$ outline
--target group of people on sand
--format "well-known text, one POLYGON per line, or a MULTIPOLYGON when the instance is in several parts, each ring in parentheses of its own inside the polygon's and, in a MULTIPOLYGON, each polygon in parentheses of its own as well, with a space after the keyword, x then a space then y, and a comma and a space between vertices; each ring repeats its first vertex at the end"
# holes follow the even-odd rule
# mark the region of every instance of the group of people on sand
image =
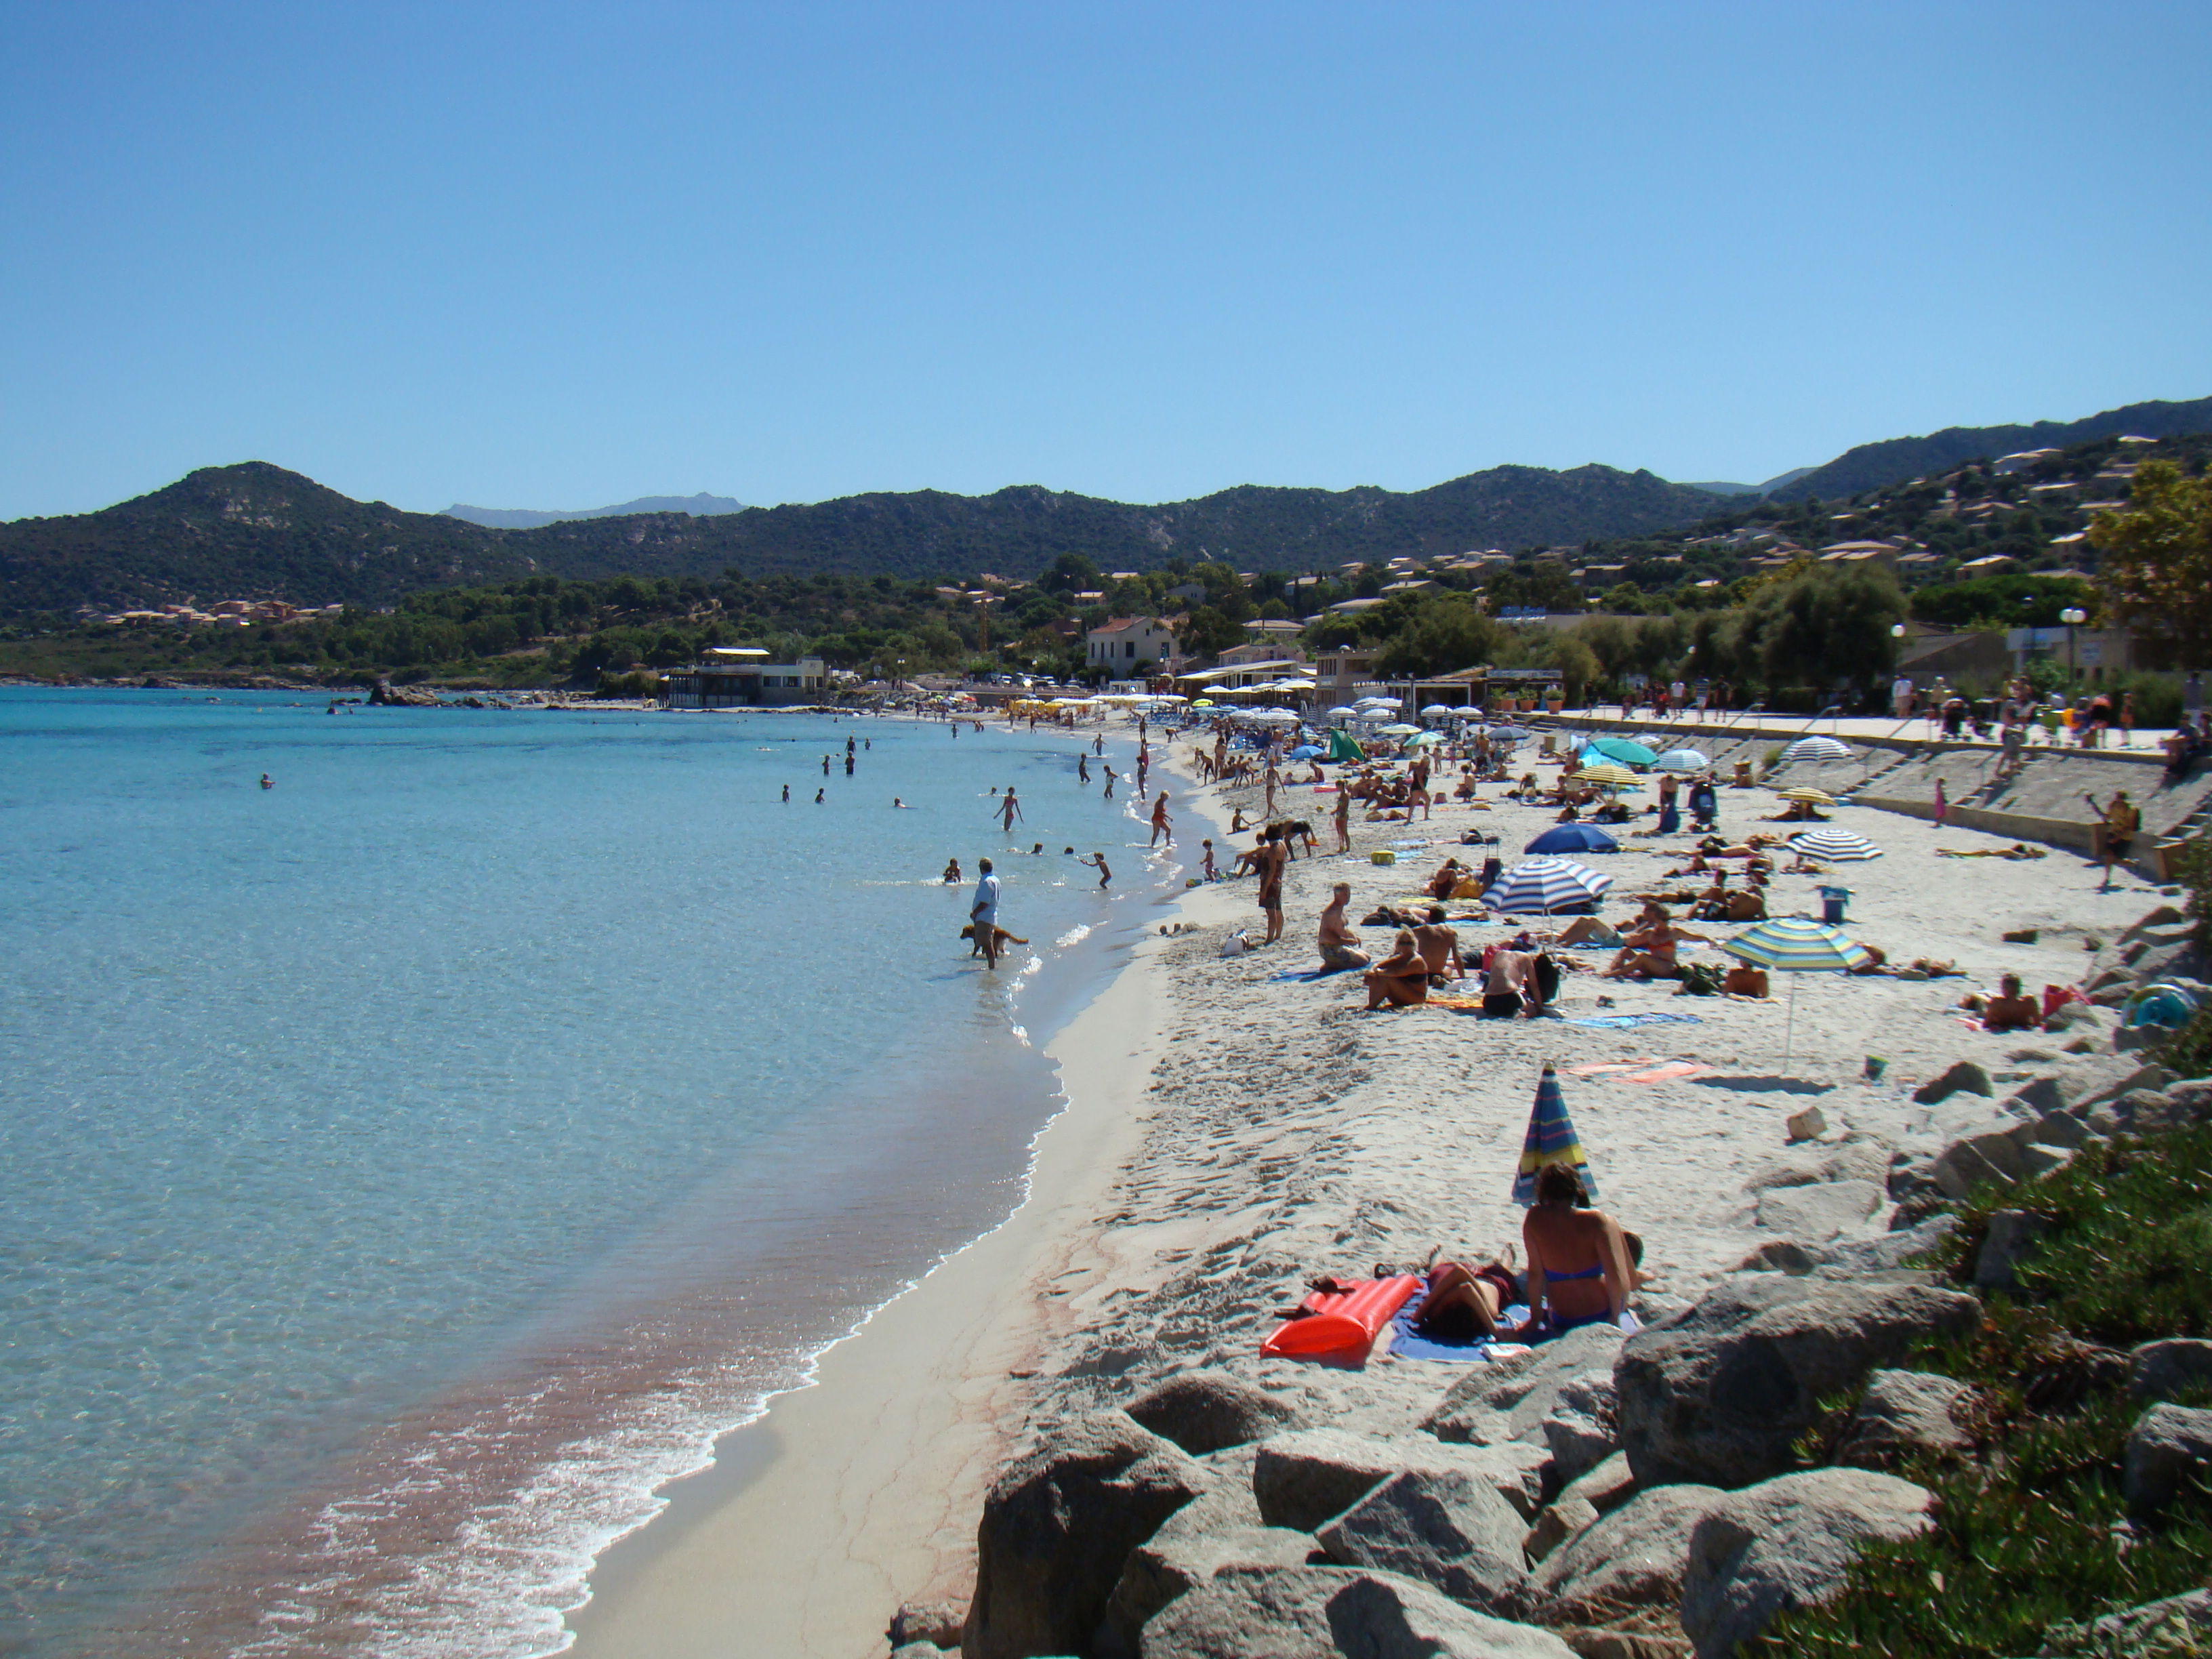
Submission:
MULTIPOLYGON (((1571 1165, 1553 1162, 1536 1172, 1534 1202, 1524 1215, 1521 1244, 1526 1268, 1514 1267, 1511 1250, 1480 1265, 1443 1258, 1440 1246, 1422 1270, 1425 1288, 1411 1316, 1414 1331, 1433 1340, 1464 1344, 1492 1339, 1527 1340, 1595 1323, 1633 1324, 1628 1302, 1634 1291, 1650 1281, 1641 1267, 1643 1240, 1590 1204, 1581 1178, 1571 1165), (1507 1310, 1517 1307, 1525 1310, 1520 1321, 1510 1320, 1507 1310)), ((1336 1280, 1316 1281, 1316 1288, 1337 1288, 1336 1280)))

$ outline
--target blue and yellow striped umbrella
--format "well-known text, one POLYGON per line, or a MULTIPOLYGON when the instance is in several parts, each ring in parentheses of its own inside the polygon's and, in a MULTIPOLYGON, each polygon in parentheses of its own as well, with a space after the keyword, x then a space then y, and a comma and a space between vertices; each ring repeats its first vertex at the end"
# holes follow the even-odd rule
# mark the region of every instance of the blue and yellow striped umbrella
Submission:
POLYGON ((1534 1204, 1537 1172, 1548 1164, 1561 1164, 1572 1167, 1580 1178, 1585 1193, 1595 1200, 1597 1187, 1588 1166, 1586 1156, 1567 1112, 1554 1068, 1548 1062, 1543 1066, 1512 1192, 1513 1201, 1527 1206, 1534 1204))
POLYGON ((1873 958, 1869 950, 1833 927, 1803 917, 1771 918, 1720 944, 1721 951, 1771 970, 1792 975, 1785 1032, 1784 1068, 1786 1073, 1794 1047, 1794 1012, 1797 975, 1810 972, 1843 972, 1865 965, 1873 958))

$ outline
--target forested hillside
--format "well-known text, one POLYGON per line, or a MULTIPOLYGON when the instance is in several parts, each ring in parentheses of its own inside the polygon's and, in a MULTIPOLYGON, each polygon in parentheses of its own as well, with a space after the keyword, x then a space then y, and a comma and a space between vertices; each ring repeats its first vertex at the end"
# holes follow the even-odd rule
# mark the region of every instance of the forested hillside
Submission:
POLYGON ((672 513, 564 521, 528 530, 505 530, 355 501, 281 467, 255 462, 199 471, 162 489, 94 514, 0 524, 0 619, 129 609, 190 599, 282 599, 295 605, 386 606, 423 588, 525 578, 711 577, 733 568, 746 574, 1034 577, 1061 553, 1080 554, 1104 569, 1155 569, 1170 558, 1221 557, 1249 566, 1306 571, 1352 560, 1639 535, 1692 521, 1718 505, 1715 497, 1651 476, 1590 465, 1564 472, 1504 466, 1412 493, 1241 487, 1191 501, 1140 507, 1024 485, 974 498, 941 492, 879 493, 708 517, 672 513))

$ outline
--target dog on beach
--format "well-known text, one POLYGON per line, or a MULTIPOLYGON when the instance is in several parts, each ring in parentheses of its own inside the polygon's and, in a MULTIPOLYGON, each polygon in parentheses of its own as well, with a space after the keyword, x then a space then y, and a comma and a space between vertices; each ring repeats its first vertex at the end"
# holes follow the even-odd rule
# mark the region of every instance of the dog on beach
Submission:
MULTIPOLYGON (((1026 945, 1030 942, 1025 939, 1012 935, 1007 929, 994 927, 994 950, 1002 951, 1008 943, 1026 945)), ((959 938, 972 942, 971 957, 980 956, 981 952, 981 942, 976 939, 975 925, 971 923, 963 927, 959 938)))

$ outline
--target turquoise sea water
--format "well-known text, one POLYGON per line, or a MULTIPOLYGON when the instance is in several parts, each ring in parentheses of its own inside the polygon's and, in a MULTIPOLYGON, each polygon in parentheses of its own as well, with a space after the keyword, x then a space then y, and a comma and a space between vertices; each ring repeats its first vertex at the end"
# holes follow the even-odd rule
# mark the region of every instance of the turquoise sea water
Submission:
POLYGON ((1018 1198, 1030 1141, 1057 1103, 1036 1044, 1092 993, 1176 871, 1143 858, 1137 823, 1076 783, 1066 740, 828 716, 360 709, 334 715, 306 695, 0 690, 0 1653, 547 1652, 592 1550, 648 1512, 647 1493, 933 1261, 998 1221, 1018 1198), (950 855, 970 875, 988 854, 1007 881, 1000 921, 1031 942, 990 976, 957 939, 970 891, 936 879, 950 855), (1015 784, 1028 821, 999 834, 989 790, 1015 784), (1108 850, 1116 896, 1061 853, 1108 850), (872 743, 844 775, 844 738, 872 743))

